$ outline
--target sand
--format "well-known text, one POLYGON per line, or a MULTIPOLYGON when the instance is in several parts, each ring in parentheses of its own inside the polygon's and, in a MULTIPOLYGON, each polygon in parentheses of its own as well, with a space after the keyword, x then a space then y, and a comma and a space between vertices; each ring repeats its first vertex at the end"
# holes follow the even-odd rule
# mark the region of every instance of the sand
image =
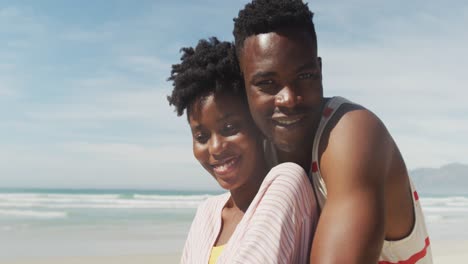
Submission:
POLYGON ((63 257, 31 258, 21 258, 13 260, 0 260, 0 264, 137 264, 148 264, 179 263, 180 259, 180 254, 173 254, 171 255, 140 255, 120 256, 116 256, 76 257, 63 257))
POLYGON ((435 264, 447 264, 464 263, 468 263, 468 241, 433 241, 432 244, 433 259, 435 264))
MULTIPOLYGON (((153 255, 139 255, 117 256, 110 256, 88 257, 81 256, 77 257, 64 257, 32 258, 21 258, 9 260, 0 260, 0 264, 64 264, 62 263, 71 264, 136 264, 134 263, 143 264, 168 263, 179 263, 180 258, 180 254, 155 254, 153 255)), ((435 241, 431 243, 434 262, 436 264, 468 263, 468 240, 466 241, 435 241)))

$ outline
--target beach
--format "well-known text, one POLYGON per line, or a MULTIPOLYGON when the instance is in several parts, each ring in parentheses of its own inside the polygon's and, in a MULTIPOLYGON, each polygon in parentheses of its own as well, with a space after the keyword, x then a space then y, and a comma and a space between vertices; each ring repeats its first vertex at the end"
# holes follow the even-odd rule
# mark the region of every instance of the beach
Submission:
POLYGON ((435 241, 431 244, 433 245, 432 249, 433 251, 434 263, 439 264, 468 263, 468 240, 464 241, 435 241))
MULTIPOLYGON (((63 257, 21 258, 16 260, 2 261, 1 264, 60 264, 64 263, 71 264, 80 264, 84 263, 91 264, 132 264, 137 263, 141 264, 160 263, 178 263, 180 258, 180 254, 172 254, 137 255, 111 256, 101 256, 87 257, 83 256, 79 257, 63 257)), ((468 240, 464 241, 436 241, 432 243, 432 248, 434 260, 434 263, 441 264, 464 263, 468 260, 468 240)))
POLYGON ((70 264, 81 264, 85 263, 90 264, 133 264, 137 263, 141 264, 168 263, 178 263, 180 258, 179 254, 168 255, 163 254, 159 255, 138 255, 116 256, 106 256, 84 257, 85 256, 77 257, 57 257, 21 259, 1 262, 0 263, 5 264, 61 264, 65 263, 70 264))
MULTIPOLYGON (((0 264, 47 264, 64 263, 70 264, 79 263, 99 264, 114 263, 120 264, 133 263, 178 263, 186 236, 197 207, 202 201, 216 193, 208 192, 154 191, 126 190, 0 190, 0 264)), ((465 263, 468 259, 468 196, 438 196, 422 196, 421 200, 431 240, 431 247, 435 263, 465 263)))

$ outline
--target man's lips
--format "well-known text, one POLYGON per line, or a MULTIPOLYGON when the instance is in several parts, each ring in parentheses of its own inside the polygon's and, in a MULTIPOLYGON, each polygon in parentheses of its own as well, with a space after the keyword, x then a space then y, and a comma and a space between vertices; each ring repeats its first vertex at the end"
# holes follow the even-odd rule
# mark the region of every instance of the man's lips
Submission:
POLYGON ((222 160, 211 164, 211 168, 212 167, 214 172, 219 175, 223 175, 228 173, 232 171, 236 166, 238 162, 240 157, 238 156, 234 157, 227 158, 222 160))
POLYGON ((296 114, 294 115, 274 115, 272 118, 273 122, 277 125, 282 126, 290 126, 295 124, 299 122, 305 118, 305 114, 296 114))

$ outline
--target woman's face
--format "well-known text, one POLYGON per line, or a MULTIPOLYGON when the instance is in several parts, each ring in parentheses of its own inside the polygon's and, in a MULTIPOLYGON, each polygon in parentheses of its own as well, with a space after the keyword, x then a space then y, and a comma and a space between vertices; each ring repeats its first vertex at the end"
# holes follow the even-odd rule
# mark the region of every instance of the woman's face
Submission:
POLYGON ((259 175, 260 167, 263 166, 263 157, 262 142, 259 137, 260 133, 255 126, 251 118, 247 105, 240 100, 237 96, 222 94, 209 94, 209 95, 198 99, 193 103, 189 109, 189 122, 193 138, 193 152, 195 157, 200 163, 218 182, 222 188, 229 190, 233 190, 264 177, 266 175, 259 175))

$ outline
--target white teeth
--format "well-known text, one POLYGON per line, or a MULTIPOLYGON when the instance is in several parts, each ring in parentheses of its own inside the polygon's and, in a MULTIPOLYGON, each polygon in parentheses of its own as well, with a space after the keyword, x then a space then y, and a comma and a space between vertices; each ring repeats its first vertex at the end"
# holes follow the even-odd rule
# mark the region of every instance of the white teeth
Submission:
POLYGON ((294 119, 288 119, 290 120, 286 119, 277 120, 275 121, 281 125, 290 125, 295 123, 299 121, 300 119, 301 121, 301 118, 298 118, 294 119))
POLYGON ((214 170, 218 172, 224 172, 226 171, 235 163, 236 159, 232 159, 227 162, 220 164, 214 166, 214 170))

